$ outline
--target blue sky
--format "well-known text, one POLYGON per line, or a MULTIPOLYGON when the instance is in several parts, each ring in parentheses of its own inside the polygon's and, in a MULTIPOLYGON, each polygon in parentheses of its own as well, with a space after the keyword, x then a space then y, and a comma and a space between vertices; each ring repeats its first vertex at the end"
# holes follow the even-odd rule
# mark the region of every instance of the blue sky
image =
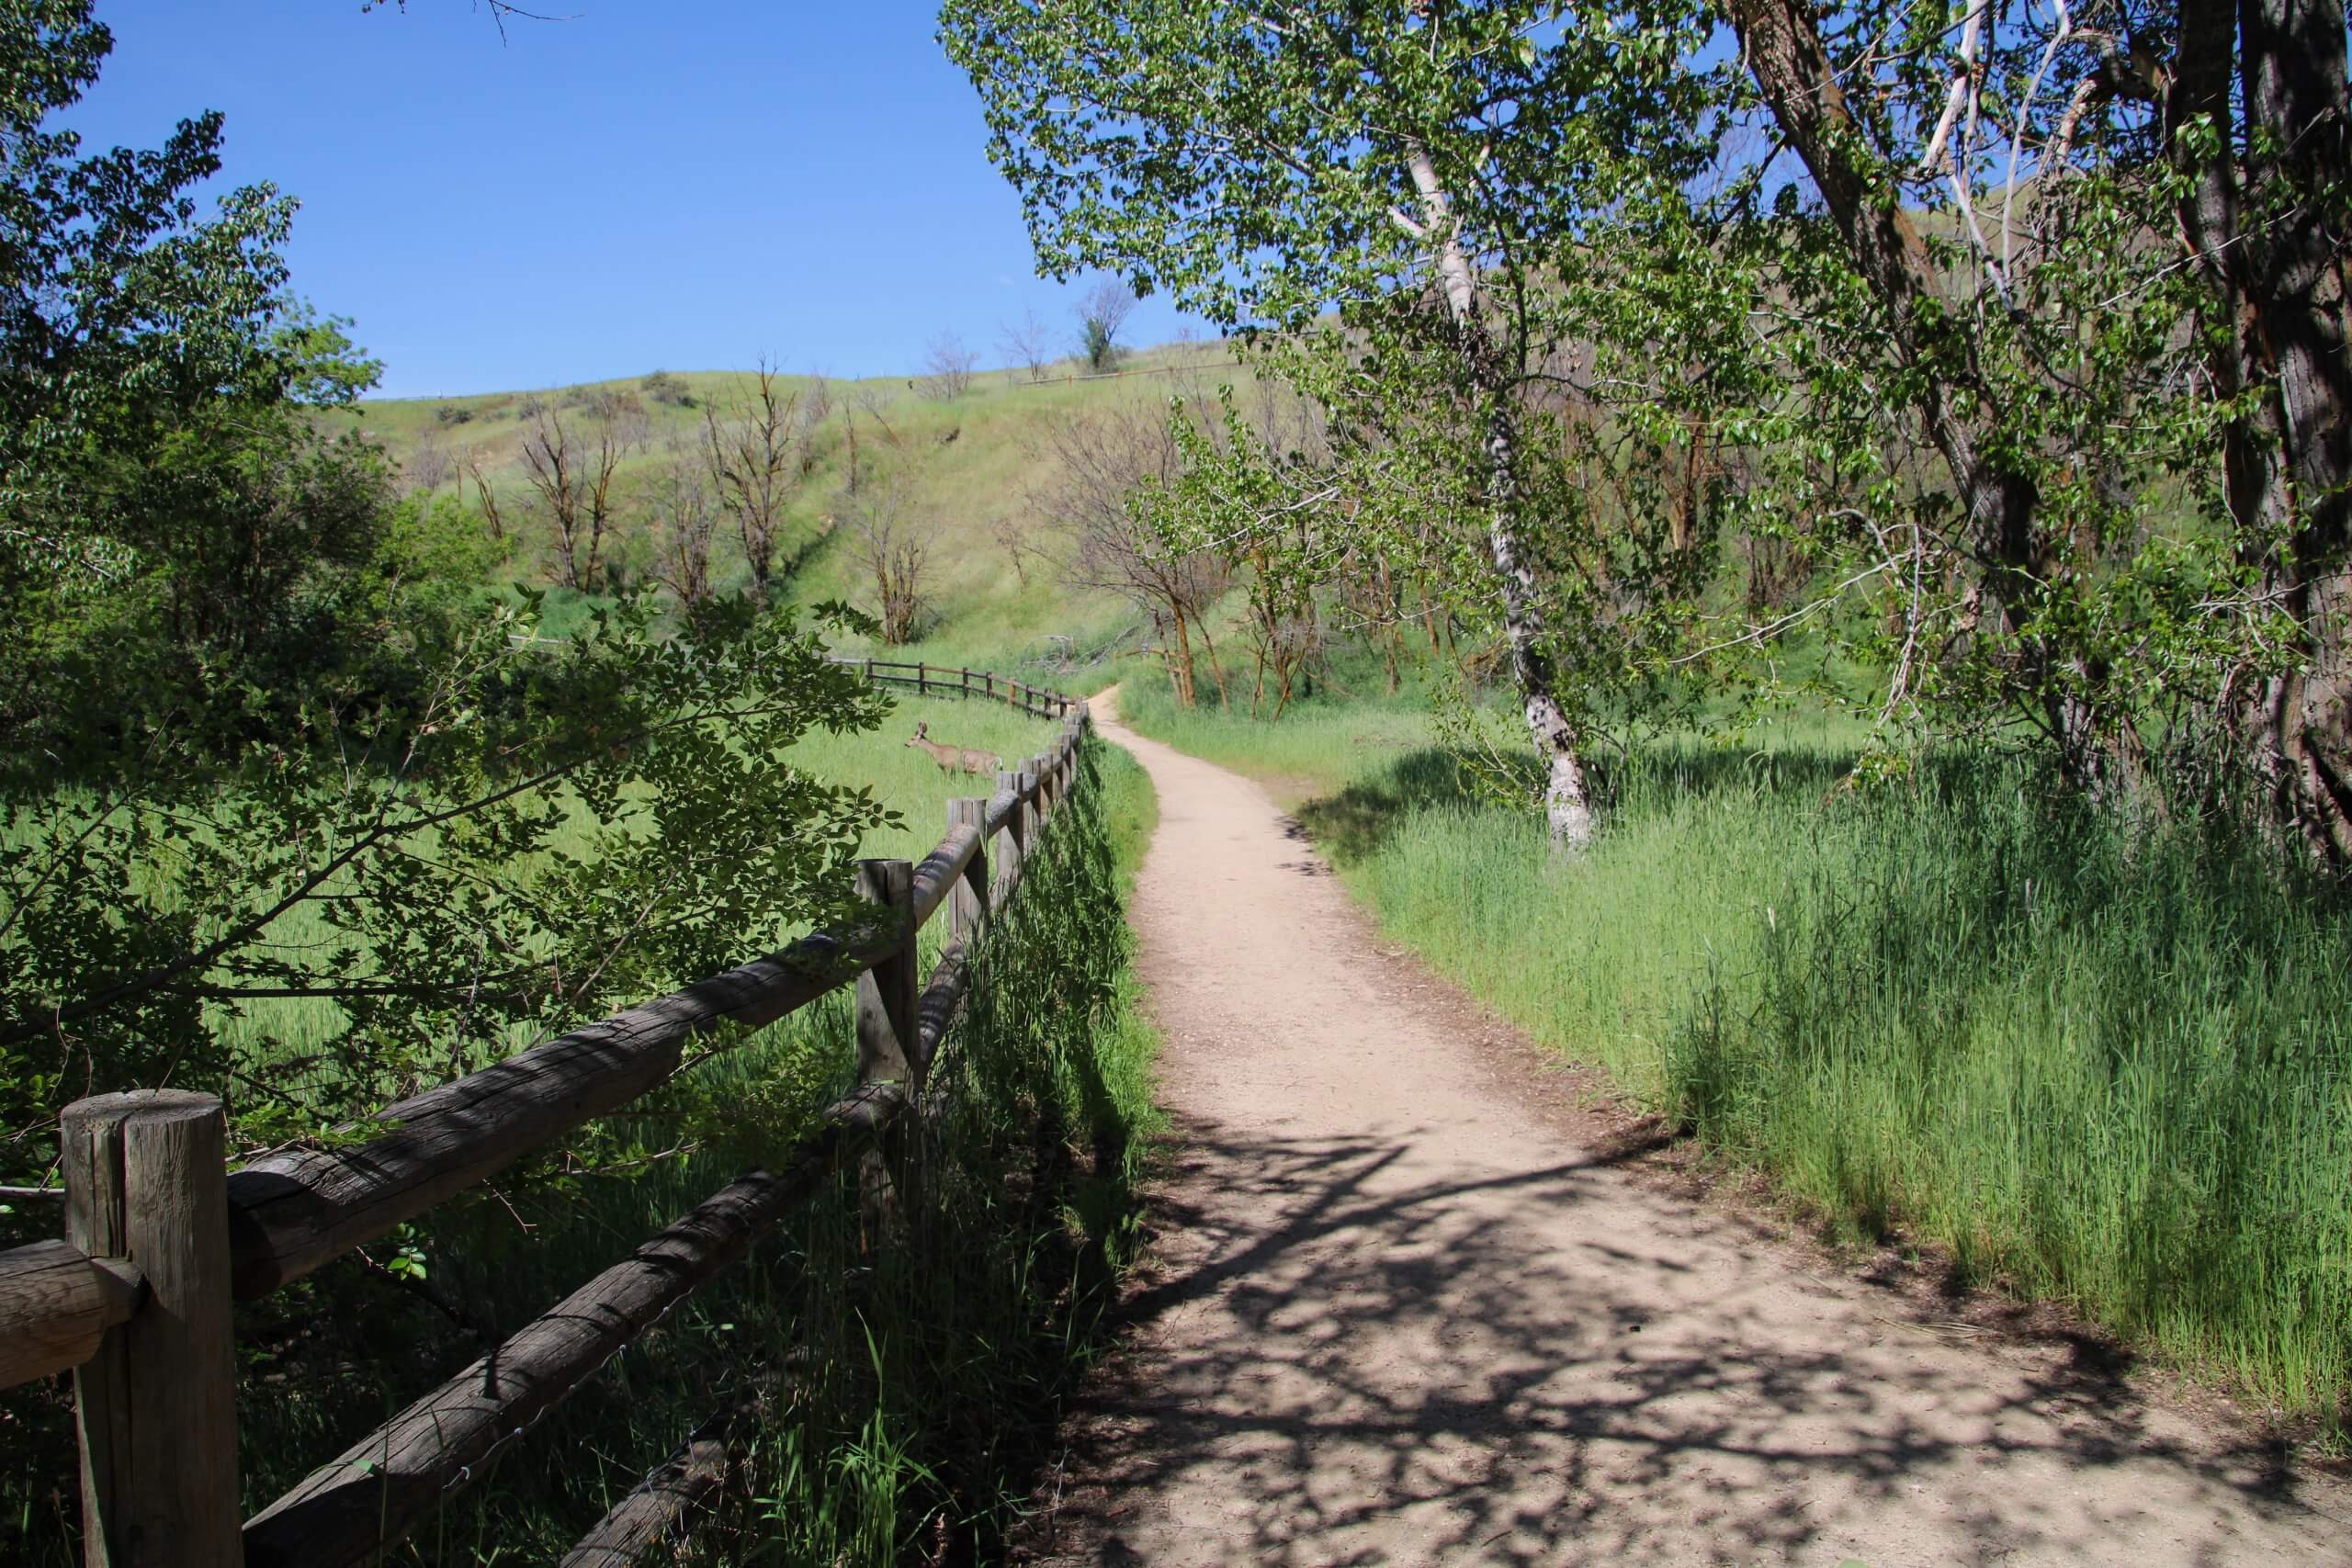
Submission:
MULTIPOLYGON (((295 288, 323 310, 356 318, 357 339, 387 363, 386 393, 413 396, 549 386, 651 370, 742 367, 766 353, 790 369, 853 376, 912 371, 934 336, 954 332, 992 366, 1001 323, 1031 309, 1066 336, 1077 288, 1039 281, 1013 190, 988 165, 977 95, 933 41, 933 9, 921 1, 548 0, 533 7, 574 16, 562 23, 510 22, 505 41, 472 0, 425 0, 363 16, 357 0, 97 0, 118 44, 105 74, 72 120, 94 142, 155 145, 178 118, 209 107, 225 112, 227 182, 273 181, 304 202, 289 253, 295 288)), ((1176 337, 1183 321, 1157 299, 1138 310, 1126 336, 1139 345, 1176 337)))

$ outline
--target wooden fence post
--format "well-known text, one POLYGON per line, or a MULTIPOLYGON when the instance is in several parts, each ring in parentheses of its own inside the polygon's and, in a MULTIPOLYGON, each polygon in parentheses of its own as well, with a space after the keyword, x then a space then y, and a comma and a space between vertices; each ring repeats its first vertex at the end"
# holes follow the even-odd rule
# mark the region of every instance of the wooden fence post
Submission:
POLYGON ((918 690, 919 695, 927 695, 927 666, 919 660, 916 666, 918 672, 918 690))
POLYGON ((1023 840, 1024 863, 1033 852, 1042 819, 1040 806, 1041 791, 1037 760, 1032 757, 1025 764, 1021 778, 1022 805, 1018 813, 1023 823, 1023 840))
POLYGON ((91 1568, 238 1568, 243 1563, 224 1119, 219 1100, 192 1092, 159 1090, 110 1095, 76 1101, 61 1117, 68 1240, 94 1258, 126 1258, 143 1276, 148 1294, 138 1313, 106 1334, 95 1357, 76 1372, 76 1421, 81 1449, 85 1562, 91 1568))
POLYGON ((1026 853, 1028 827, 1024 812, 1017 799, 1023 786, 1022 774, 1017 771, 1004 771, 998 773, 999 793, 1011 792, 1016 795, 1016 806, 1007 816, 1002 831, 1002 845, 996 886, 1001 889, 1019 875, 1026 853))
POLYGON ((882 908, 902 934, 900 949, 860 974, 857 983, 857 1023, 860 1084, 896 1082, 913 1094, 921 1089, 910 1068, 916 1039, 917 1002, 921 988, 913 913, 912 863, 903 860, 863 860, 858 863, 857 887, 861 897, 882 908))
POLYGON ((968 937, 986 921, 989 906, 989 846, 984 834, 988 801, 984 798, 959 798, 947 801, 946 813, 949 827, 969 826, 983 833, 982 843, 951 892, 948 909, 950 938, 968 937))

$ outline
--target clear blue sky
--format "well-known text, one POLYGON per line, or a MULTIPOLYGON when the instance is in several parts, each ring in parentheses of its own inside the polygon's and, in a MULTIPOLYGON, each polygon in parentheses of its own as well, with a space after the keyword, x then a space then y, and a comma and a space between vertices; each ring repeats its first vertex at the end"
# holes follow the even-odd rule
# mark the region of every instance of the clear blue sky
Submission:
MULTIPOLYGON (((358 340, 387 363, 386 393, 411 396, 541 387, 647 371, 746 367, 764 352, 790 369, 854 376, 913 371, 933 337, 952 331, 994 366, 1001 323, 1031 308, 1066 337, 1077 288, 1039 281, 1013 191, 988 164, 977 96, 933 40, 933 10, 921 0, 535 0, 532 8, 577 16, 561 23, 509 22, 506 40, 472 0, 424 0, 363 16, 356 0, 97 0, 118 45, 103 78, 72 121, 93 141, 154 146, 178 118, 212 107, 226 113, 226 182, 273 181, 304 202, 289 253, 296 289, 324 311, 355 317, 358 340)), ((1157 299, 1139 308, 1126 335, 1138 345, 1176 337, 1183 322, 1157 299)))

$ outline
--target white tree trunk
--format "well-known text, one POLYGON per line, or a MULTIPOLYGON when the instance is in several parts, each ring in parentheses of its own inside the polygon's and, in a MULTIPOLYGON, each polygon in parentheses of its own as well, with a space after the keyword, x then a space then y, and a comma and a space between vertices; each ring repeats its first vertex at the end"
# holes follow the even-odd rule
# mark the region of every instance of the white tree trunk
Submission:
MULTIPOLYGON (((1556 672, 1547 653, 1537 585, 1518 532, 1515 428, 1510 406, 1499 388, 1487 388, 1493 401, 1487 441, 1489 555, 1500 586, 1508 641, 1530 737, 1547 769, 1544 799, 1548 829, 1555 849, 1568 853, 1581 852, 1593 840, 1594 821, 1574 728, 1555 695, 1556 672)), ((1479 292, 1476 276, 1455 237, 1448 198, 1424 147, 1411 143, 1407 159, 1423 212, 1419 229, 1434 246, 1436 265, 1450 312, 1466 340, 1475 344, 1487 330, 1478 316, 1479 292)))

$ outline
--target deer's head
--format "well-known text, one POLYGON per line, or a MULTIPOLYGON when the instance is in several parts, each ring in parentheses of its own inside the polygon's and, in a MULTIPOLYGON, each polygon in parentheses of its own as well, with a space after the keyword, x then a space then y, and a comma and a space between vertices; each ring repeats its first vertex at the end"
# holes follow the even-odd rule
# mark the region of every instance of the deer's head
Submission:
POLYGON ((921 744, 927 739, 927 720, 917 724, 913 736, 904 743, 910 748, 921 744))

